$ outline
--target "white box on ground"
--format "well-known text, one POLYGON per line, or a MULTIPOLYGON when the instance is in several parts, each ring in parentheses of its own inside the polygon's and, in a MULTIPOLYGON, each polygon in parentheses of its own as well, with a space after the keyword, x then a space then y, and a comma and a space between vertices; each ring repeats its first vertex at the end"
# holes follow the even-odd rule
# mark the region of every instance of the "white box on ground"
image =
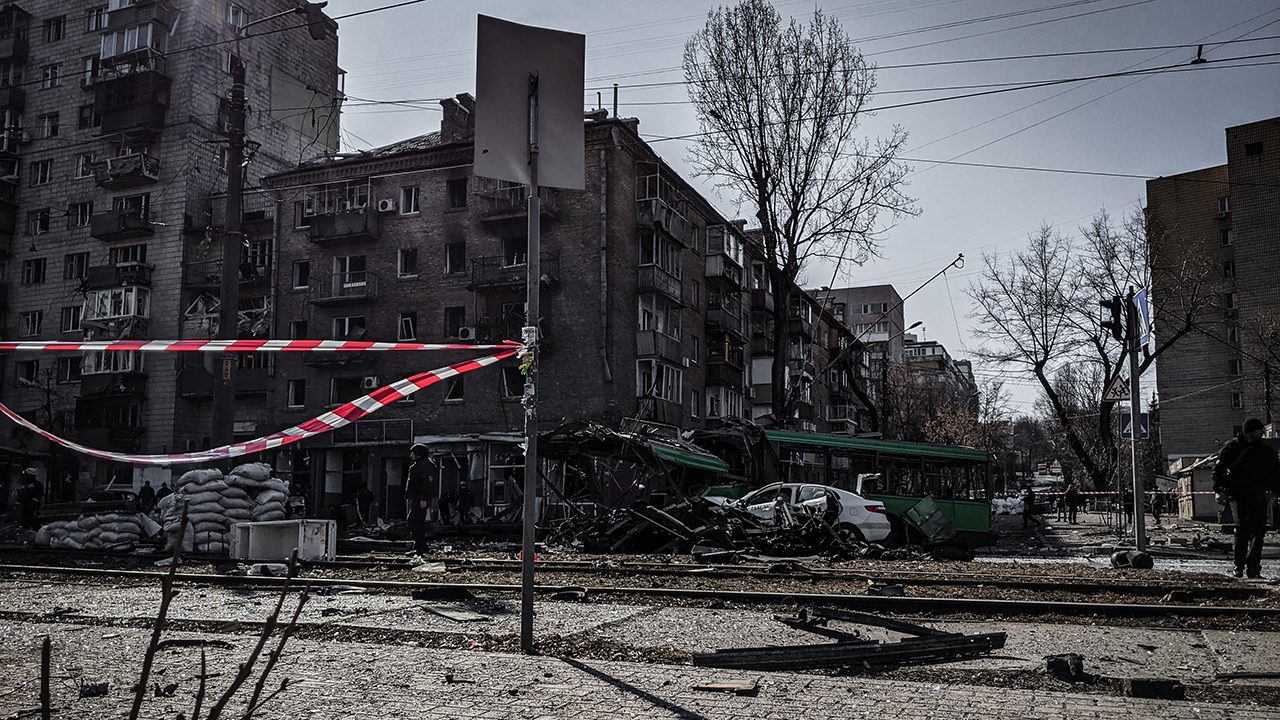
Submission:
POLYGON ((260 561, 279 561, 288 560, 296 548, 299 560, 333 560, 336 554, 337 538, 337 524, 330 520, 301 520, 292 520, 236 523, 232 527, 230 547, 230 554, 233 559, 260 561))

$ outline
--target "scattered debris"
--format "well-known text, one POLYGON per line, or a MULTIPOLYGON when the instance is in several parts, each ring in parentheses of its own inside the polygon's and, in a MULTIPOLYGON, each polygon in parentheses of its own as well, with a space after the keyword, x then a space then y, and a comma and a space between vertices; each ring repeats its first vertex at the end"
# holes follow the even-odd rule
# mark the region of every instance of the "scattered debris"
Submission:
POLYGON ((1110 559, 1112 566, 1116 568, 1128 568, 1146 570, 1152 569, 1154 566, 1153 558, 1148 554, 1144 552, 1133 550, 1128 550, 1124 551, 1119 551, 1113 554, 1110 559))
POLYGON ((469 590, 465 588, 455 587, 430 587, 416 589, 411 592, 411 597, 416 600, 470 600, 475 599, 475 595, 469 590))
POLYGON ((155 697, 173 697, 179 686, 178 682, 174 682, 162 687, 157 682, 154 686, 154 693, 155 697))
POLYGON ((905 596, 905 588, 901 585, 893 584, 895 585, 873 585, 869 587, 867 592, 870 595, 886 597, 901 597, 905 596))
POLYGON ((1185 700, 1185 688, 1180 681, 1174 679, 1160 678, 1126 678, 1123 682, 1123 690, 1126 697, 1174 700, 1185 700))
POLYGON ((456 622, 478 622, 491 620, 490 616, 475 612, 463 605, 456 603, 429 603, 422 606, 427 611, 456 622))
POLYGON ((551 593, 549 597, 551 600, 562 601, 586 601, 588 592, 586 588, 582 587, 565 587, 551 593))
POLYGON ((1084 660, 1081 655, 1073 653, 1046 656, 1046 671, 1052 676, 1063 681, 1072 683, 1085 682, 1094 682, 1098 680, 1099 676, 1084 671, 1084 660))
POLYGON ((1238 679, 1280 679, 1280 672, 1270 671, 1245 671, 1243 672, 1237 672, 1217 673, 1214 679, 1228 681, 1238 679))
POLYGON ((231 649, 235 648, 232 644, 226 641, 215 639, 208 639, 198 638, 194 639, 184 638, 171 638, 162 640, 157 645, 155 649, 160 650, 179 648, 199 647, 206 648, 231 649))
POLYGON ((109 682, 94 683, 88 682, 80 682, 78 689, 78 697, 82 699, 99 697, 103 697, 109 695, 109 682))
POLYGON ((759 692, 760 677, 754 680, 746 681, 720 680, 705 684, 695 685, 691 688, 696 691, 717 692, 728 692, 739 696, 756 697, 759 692))

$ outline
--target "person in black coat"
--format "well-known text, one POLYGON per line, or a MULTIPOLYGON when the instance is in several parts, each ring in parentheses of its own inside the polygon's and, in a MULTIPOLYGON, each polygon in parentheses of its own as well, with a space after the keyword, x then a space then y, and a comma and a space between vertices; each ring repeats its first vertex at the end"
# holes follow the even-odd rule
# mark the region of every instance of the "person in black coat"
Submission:
POLYGON ((153 508, 156 501, 156 491, 151 485, 149 481, 144 481, 143 487, 139 490, 138 497, 138 501, 140 508, 143 513, 150 513, 153 508))
POLYGON ((1077 524, 1079 507, 1083 504, 1083 499, 1076 485, 1073 482, 1066 491, 1064 498, 1064 502, 1066 506, 1068 515, 1068 522, 1071 524, 1077 524))
POLYGON ((1235 577, 1247 574, 1251 578, 1261 578, 1261 558, 1266 526, 1266 492, 1280 492, 1280 458, 1275 450, 1261 442, 1264 426, 1258 418, 1250 418, 1245 422, 1241 434, 1225 443, 1220 450, 1214 470, 1214 489, 1230 500, 1236 524, 1234 549, 1235 577))
POLYGON ((407 521, 415 543, 415 552, 424 554, 427 550, 427 513, 432 495, 430 491, 431 475, 427 446, 415 443, 410 449, 409 456, 411 463, 408 469, 405 485, 405 494, 407 509, 407 521))

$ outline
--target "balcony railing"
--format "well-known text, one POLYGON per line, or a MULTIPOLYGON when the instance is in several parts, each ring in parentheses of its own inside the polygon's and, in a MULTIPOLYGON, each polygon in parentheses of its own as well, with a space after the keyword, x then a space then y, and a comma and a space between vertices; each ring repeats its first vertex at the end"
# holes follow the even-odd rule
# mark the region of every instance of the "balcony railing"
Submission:
POLYGON ((159 181, 160 167, 160 159, 144 153, 111 158, 93 165, 93 170, 97 184, 101 187, 112 190, 121 190, 153 183, 159 181))
POLYGON ((705 261, 705 275, 710 280, 721 280, 726 281, 736 288, 745 289, 745 272, 743 268, 727 256, 722 254, 709 254, 705 261))
POLYGON ((747 338, 741 306, 736 303, 729 303, 710 305, 706 311, 706 323, 709 328, 718 329, 723 332, 729 333, 742 340, 747 338))
POLYGON ((706 385, 711 386, 723 386, 741 390, 744 386, 744 372, 741 366, 735 367, 730 364, 722 362, 709 362, 706 371, 706 385))
POLYGON ((367 207, 358 209, 317 215, 310 218, 311 222, 309 236, 311 241, 317 243, 340 240, 379 240, 381 236, 382 215, 373 208, 367 207))
POLYGON ((679 403, 655 397, 637 397, 637 419, 669 425, 679 426, 683 423, 684 407, 679 403))
POLYGON ((774 300, 773 295, 770 291, 762 289, 753 289, 751 292, 752 310, 760 310, 772 312, 774 308, 774 300))
MULTIPOLYGON (((467 288, 472 289, 495 287, 522 286, 526 284, 528 268, 523 256, 517 257, 492 256, 472 259, 471 281, 467 288)), ((541 251, 540 256, 540 269, 541 283, 549 285, 557 284, 559 277, 559 255, 548 251, 541 251)))
POLYGON ((661 231, 673 240, 686 247, 690 246, 691 226, 688 220, 666 201, 655 198, 637 200, 637 223, 643 229, 653 229, 661 231))
POLYGON ((108 15, 107 32, 116 32, 145 23, 156 22, 168 27, 172 24, 176 11, 168 3, 151 0, 141 0, 141 1, 123 8, 111 11, 108 15))
POLYGON ((797 313, 792 313, 788 320, 788 331, 792 333, 798 333, 812 338, 814 328, 814 323, 811 317, 806 317, 797 313))
POLYGON ((0 89, 0 108, 11 110, 20 113, 25 109, 25 92, 23 88, 15 85, 8 85, 0 89))
POLYGON ((154 235, 154 228, 149 218, 149 213, 139 209, 129 209, 127 210, 115 210, 94 214, 91 219, 90 235, 95 238, 106 241, 124 240, 154 235))
POLYGON ((92 266, 88 268, 82 283, 83 290, 93 290, 127 286, 151 287, 151 277, 154 266, 143 263, 124 263, 126 264, 92 266))
POLYGON ((642 293, 647 292, 657 292, 666 296, 674 302, 683 304, 683 288, 681 279, 661 267, 654 265, 641 265, 638 270, 638 280, 637 291, 642 293))
POLYGON ((0 62, 7 61, 21 62, 26 60, 28 55, 29 45, 28 40, 25 33, 17 33, 9 32, 0 38, 0 62))
POLYGON ((365 271, 338 273, 311 278, 308 293, 308 301, 314 304, 338 304, 369 301, 378 298, 378 275, 365 271))
POLYGON ((636 337, 638 357, 657 357, 680 366, 684 360, 683 345, 680 339, 665 334, 655 330, 638 331, 636 337))
POLYGON ((164 129, 166 111, 170 101, 171 79, 160 70, 155 68, 148 57, 131 55, 127 58, 115 58, 114 71, 108 68, 105 60, 103 75, 93 85, 95 97, 94 110, 102 117, 98 135, 121 135, 142 139, 152 136, 164 129))
MULTIPOLYGON (((528 187, 521 185, 482 190, 474 194, 480 218, 486 221, 496 221, 526 217, 528 206, 528 187)), ((554 188, 539 188, 540 218, 556 219, 560 216, 559 195, 554 188)))

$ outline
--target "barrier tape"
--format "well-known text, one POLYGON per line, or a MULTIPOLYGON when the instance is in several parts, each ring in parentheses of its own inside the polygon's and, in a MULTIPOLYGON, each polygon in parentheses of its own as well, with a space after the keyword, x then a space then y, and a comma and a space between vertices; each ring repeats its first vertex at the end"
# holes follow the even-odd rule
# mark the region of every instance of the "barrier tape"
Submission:
POLYGON ((195 352, 379 352, 459 350, 496 350, 523 349, 523 344, 509 340, 498 344, 479 344, 358 341, 340 340, 184 340, 168 341, 146 340, 117 340, 112 341, 56 342, 18 342, 0 341, 0 351, 88 351, 195 352))
MULTIPOLYGON (((525 347, 510 344, 501 346, 505 351, 488 356, 468 360, 417 374, 383 387, 314 418, 284 430, 252 440, 202 451, 176 454, 144 455, 111 452, 88 447, 53 434, 33 424, 0 402, 0 413, 22 426, 65 448, 99 459, 138 465, 166 466, 214 462, 277 448, 344 427, 437 382, 485 367, 518 355, 525 347)), ((81 345, 89 343, 70 343, 70 345, 81 345)), ((471 349, 479 346, 463 346, 471 349)))

